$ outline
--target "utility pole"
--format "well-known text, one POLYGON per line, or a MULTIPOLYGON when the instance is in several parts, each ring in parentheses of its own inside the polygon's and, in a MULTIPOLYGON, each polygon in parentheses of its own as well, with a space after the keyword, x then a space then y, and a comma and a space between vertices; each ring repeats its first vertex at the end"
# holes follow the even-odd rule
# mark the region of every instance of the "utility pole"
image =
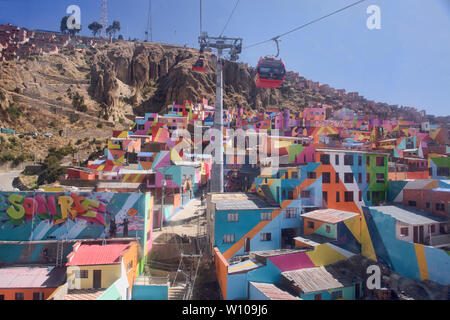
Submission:
MULTIPOLYGON (((199 38, 199 42, 201 51, 213 48, 217 50, 217 58, 216 65, 217 69, 216 90, 216 95, 214 121, 214 129, 218 130, 219 134, 219 137, 215 137, 214 143, 220 144, 219 156, 223 157, 224 152, 223 141, 223 62, 221 58, 224 50, 229 50, 230 60, 235 61, 237 60, 242 50, 242 38, 213 37, 209 37, 206 32, 202 32, 199 38)), ((214 161, 212 167, 212 176, 210 188, 211 192, 223 193, 223 158, 221 158, 219 162, 214 161)), ((218 155, 214 155, 217 161, 218 155)))
POLYGON ((150 33, 150 42, 153 42, 152 35, 152 0, 149 0, 149 10, 148 14, 147 29, 145 33, 146 35, 146 42, 148 42, 149 40, 149 35, 150 33))

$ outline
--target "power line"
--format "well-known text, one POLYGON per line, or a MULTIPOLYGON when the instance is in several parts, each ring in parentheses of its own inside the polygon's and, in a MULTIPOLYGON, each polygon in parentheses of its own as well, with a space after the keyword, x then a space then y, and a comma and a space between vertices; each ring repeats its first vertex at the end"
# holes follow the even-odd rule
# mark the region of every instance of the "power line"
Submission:
POLYGON ((347 6, 333 12, 321 17, 311 21, 298 27, 286 32, 267 40, 262 41, 248 46, 243 49, 246 49, 266 43, 272 41, 277 40, 282 37, 286 35, 299 30, 319 21, 343 11, 359 4, 366 1, 367 0, 361 0, 347 6))
POLYGON ((228 20, 225 25, 222 32, 219 37, 222 37, 223 33, 225 32, 226 28, 228 25, 238 5, 240 1, 241 0, 237 0, 235 6, 232 11, 228 19, 228 20))

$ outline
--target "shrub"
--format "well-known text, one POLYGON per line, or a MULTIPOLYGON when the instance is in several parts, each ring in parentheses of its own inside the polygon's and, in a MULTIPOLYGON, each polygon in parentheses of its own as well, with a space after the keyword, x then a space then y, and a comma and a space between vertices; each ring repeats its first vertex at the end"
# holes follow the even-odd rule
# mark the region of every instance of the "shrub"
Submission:
POLYGON ((98 123, 97 126, 97 128, 102 128, 103 126, 103 124, 102 123, 98 123))
POLYGON ((18 94, 22 93, 21 92, 20 88, 16 87, 13 91, 18 94))

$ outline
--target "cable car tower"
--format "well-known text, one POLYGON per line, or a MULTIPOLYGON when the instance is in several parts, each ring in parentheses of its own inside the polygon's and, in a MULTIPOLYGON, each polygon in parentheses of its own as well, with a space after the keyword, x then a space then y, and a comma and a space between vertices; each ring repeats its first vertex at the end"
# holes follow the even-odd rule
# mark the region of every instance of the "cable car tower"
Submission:
POLYGON ((200 47, 200 51, 215 49, 217 50, 217 54, 216 65, 217 69, 216 90, 216 95, 214 121, 214 128, 220 132, 220 136, 215 138, 215 139, 219 138, 220 142, 220 159, 219 163, 213 162, 212 169, 212 173, 210 191, 213 192, 223 193, 224 189, 224 182, 223 159, 222 155, 224 154, 223 143, 223 62, 221 58, 225 51, 228 51, 231 61, 237 61, 242 50, 242 38, 213 37, 209 37, 206 32, 202 32, 198 39, 200 47))

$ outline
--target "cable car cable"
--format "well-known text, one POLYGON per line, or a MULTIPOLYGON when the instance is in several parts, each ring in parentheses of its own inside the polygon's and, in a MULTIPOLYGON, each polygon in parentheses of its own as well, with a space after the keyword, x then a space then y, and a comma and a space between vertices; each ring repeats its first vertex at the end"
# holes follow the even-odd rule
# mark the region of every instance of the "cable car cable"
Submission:
POLYGON ((299 30, 305 27, 322 20, 333 15, 343 11, 359 4, 366 1, 367 0, 361 0, 347 6, 333 12, 321 17, 311 21, 298 27, 279 35, 267 40, 266 40, 244 47, 244 49, 246 49, 266 43, 271 41, 275 41, 284 36, 291 33, 299 30))
POLYGON ((235 6, 232 11, 228 19, 228 20, 225 25, 219 37, 223 37, 222 36, 224 33, 236 9, 240 1, 241 0, 237 0, 235 6))

